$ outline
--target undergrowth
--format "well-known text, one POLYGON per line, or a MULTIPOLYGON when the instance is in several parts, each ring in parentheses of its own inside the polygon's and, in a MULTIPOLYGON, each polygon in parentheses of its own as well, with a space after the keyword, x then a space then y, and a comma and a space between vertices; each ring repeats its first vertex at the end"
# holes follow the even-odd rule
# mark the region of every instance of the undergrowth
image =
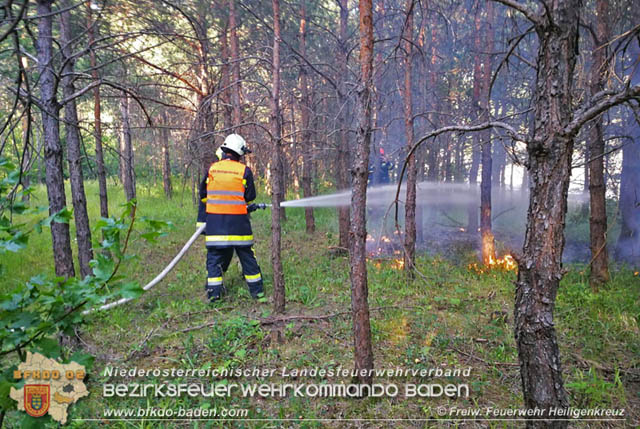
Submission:
MULTIPOLYGON (((369 268, 369 299, 376 368, 471 368, 471 377, 379 379, 380 383, 469 383, 470 397, 449 398, 288 398, 268 399, 234 397, 213 399, 199 397, 163 398, 103 398, 103 383, 142 381, 137 379, 104 377, 104 366, 151 368, 350 368, 353 362, 348 259, 330 250, 338 244, 335 209, 315 209, 317 232, 311 236, 304 234, 304 209, 287 209, 287 219, 283 225, 283 256, 287 298, 287 316, 331 316, 314 319, 295 319, 271 325, 262 322, 272 314, 271 303, 251 300, 235 259, 224 279, 229 293, 220 304, 212 307, 205 301, 205 248, 200 239, 170 275, 161 284, 129 304, 92 315, 78 335, 85 351, 96 357, 87 383, 91 394, 70 408, 71 428, 101 427, 105 422, 81 419, 101 419, 105 408, 183 407, 188 408, 236 407, 248 409, 248 418, 261 420, 235 422, 236 427, 345 427, 334 420, 298 420, 327 418, 394 419, 424 419, 432 417, 437 406, 522 408, 517 350, 513 335, 514 272, 492 271, 480 274, 469 269, 475 255, 465 250, 453 258, 436 255, 420 256, 417 265, 422 275, 409 281, 391 260, 371 261, 369 268), (277 418, 294 420, 268 421, 277 418)), ((640 278, 625 267, 613 268, 611 281, 597 293, 591 292, 584 265, 569 265, 558 294, 555 316, 566 386, 573 407, 626 408, 629 422, 638 421, 640 349, 640 278)), ((119 274, 143 284, 155 276, 172 258, 195 229, 195 211, 188 194, 166 201, 160 188, 138 188, 139 215, 170 221, 175 229, 154 244, 135 239, 130 252, 136 256, 123 265, 119 274)), ((8 272, 0 279, 0 291, 6 291, 40 273, 52 273, 50 238, 47 230, 32 236, 26 250, 2 258, 8 272)), ((270 213, 261 210, 252 215, 256 243, 255 249, 265 280, 267 298, 272 294, 269 245, 270 213)), ((325 383, 339 380, 323 378, 242 377, 225 380, 204 380, 211 383, 284 382, 325 383)), ((89 215, 95 223, 99 213, 97 184, 88 182, 89 215)), ((158 421, 111 422, 111 427, 157 427, 158 421)), ((111 186, 109 194, 111 211, 123 202, 122 190, 111 186)), ((144 383, 195 382, 190 378, 149 378, 144 383)), ((22 413, 11 411, 4 422, 9 428, 18 427, 22 413)), ((36 205, 47 201, 43 187, 38 187, 32 198, 36 205)), ((227 421, 202 421, 197 427, 227 427, 227 421)), ((481 427, 512 427, 503 423, 480 422, 481 427)), ((164 422, 165 427, 184 427, 182 422, 164 422)), ((417 422, 397 421, 398 426, 414 427, 417 422)), ((370 422, 373 427, 387 427, 388 421, 370 422)), ((581 427, 598 427, 596 422, 581 427)), ((263 194, 259 201, 269 202, 263 194)))

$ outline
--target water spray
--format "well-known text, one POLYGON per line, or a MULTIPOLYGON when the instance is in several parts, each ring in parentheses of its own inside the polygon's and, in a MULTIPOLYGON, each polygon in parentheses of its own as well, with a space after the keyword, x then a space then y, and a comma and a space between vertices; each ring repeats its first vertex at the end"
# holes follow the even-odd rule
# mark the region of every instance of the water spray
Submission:
MULTIPOLYGON (((417 204, 434 206, 439 204, 455 202, 457 204, 467 204, 474 201, 479 200, 479 186, 459 183, 422 182, 417 184, 417 204)), ((351 205, 351 190, 344 190, 332 194, 317 196, 282 202, 280 207, 345 207, 351 205)), ((374 186, 367 189, 367 207, 387 207, 394 202, 397 184, 389 184, 391 185, 374 186)), ((406 186, 402 185, 401 194, 405 193, 406 186)))
MULTIPOLYGON (((424 181, 416 184, 416 205, 425 207, 436 208, 444 206, 464 206, 479 203, 480 199, 480 184, 436 182, 424 181)), ((351 205, 351 190, 343 190, 334 193, 280 202, 280 207, 314 207, 318 208, 339 207, 347 207, 351 205)), ((368 187, 367 192, 367 207, 388 207, 395 202, 398 185, 393 184, 368 187)), ((528 190, 519 188, 509 190, 495 186, 492 190, 492 197, 494 205, 507 202, 511 205, 515 204, 524 207, 528 204, 528 190)), ((570 204, 582 204, 586 198, 584 193, 576 193, 570 192, 568 196, 570 204)), ((404 204, 404 199, 406 192, 406 187, 403 183, 400 190, 398 203, 404 204)))

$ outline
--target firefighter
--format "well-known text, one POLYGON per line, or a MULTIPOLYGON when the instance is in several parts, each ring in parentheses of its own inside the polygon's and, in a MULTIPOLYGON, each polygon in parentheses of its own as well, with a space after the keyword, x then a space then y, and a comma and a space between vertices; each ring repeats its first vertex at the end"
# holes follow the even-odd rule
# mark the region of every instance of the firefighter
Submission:
POLYGON ((263 283, 260 269, 253 250, 253 235, 246 205, 257 197, 251 169, 240 162, 244 155, 251 152, 247 147, 244 139, 239 134, 229 134, 221 147, 222 153, 221 159, 210 166, 207 176, 200 185, 200 203, 198 223, 206 222, 205 232, 207 252, 207 268, 208 274, 206 286, 207 297, 212 302, 219 300, 225 290, 223 283, 223 275, 228 268, 235 250, 241 262, 243 274, 252 297, 257 298, 263 295, 263 283))

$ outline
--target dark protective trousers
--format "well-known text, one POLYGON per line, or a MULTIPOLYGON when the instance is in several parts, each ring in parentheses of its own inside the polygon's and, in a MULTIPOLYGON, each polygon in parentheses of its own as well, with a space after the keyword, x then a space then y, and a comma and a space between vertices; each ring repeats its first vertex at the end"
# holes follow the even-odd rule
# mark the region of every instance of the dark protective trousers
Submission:
POLYGON ((257 298, 259 293, 263 293, 263 281, 261 275, 260 269, 251 246, 232 246, 228 247, 207 247, 207 267, 208 275, 206 288, 208 298, 213 301, 219 299, 224 288, 223 283, 223 274, 227 271, 235 251, 241 263, 243 274, 247 283, 250 293, 253 298, 257 298))

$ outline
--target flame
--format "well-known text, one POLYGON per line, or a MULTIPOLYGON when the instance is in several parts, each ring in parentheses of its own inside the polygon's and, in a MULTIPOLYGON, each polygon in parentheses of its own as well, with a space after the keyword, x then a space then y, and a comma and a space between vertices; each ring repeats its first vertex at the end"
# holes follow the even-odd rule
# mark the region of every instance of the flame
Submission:
POLYGON ((497 267, 501 268, 506 271, 512 271, 519 267, 514 258, 513 260, 513 256, 507 254, 502 257, 495 260, 491 257, 489 261, 489 265, 493 267, 497 267))
POLYGON ((480 266, 476 263, 469 264, 468 267, 469 270, 474 271, 481 274, 489 271, 493 269, 497 269, 505 271, 512 271, 517 269, 517 263, 514 258, 510 254, 506 254, 501 258, 495 259, 490 257, 488 265, 484 266, 480 266))
POLYGON ((404 266, 404 261, 401 259, 394 259, 390 260, 371 257, 366 259, 372 263, 375 268, 379 270, 383 268, 383 261, 384 263, 385 267, 387 262, 391 263, 388 266, 395 270, 402 270, 404 266))
POLYGON ((457 229, 461 232, 465 232, 466 231, 465 228, 461 227, 457 229))
POLYGON ((392 260, 391 265, 392 268, 398 270, 402 270, 404 267, 404 260, 399 258, 392 260))
POLYGON ((398 241, 400 237, 391 235, 392 234, 375 236, 368 234, 366 238, 367 243, 367 252, 369 258, 382 258, 384 259, 392 255, 400 255, 401 251, 396 249, 399 245, 398 241))

